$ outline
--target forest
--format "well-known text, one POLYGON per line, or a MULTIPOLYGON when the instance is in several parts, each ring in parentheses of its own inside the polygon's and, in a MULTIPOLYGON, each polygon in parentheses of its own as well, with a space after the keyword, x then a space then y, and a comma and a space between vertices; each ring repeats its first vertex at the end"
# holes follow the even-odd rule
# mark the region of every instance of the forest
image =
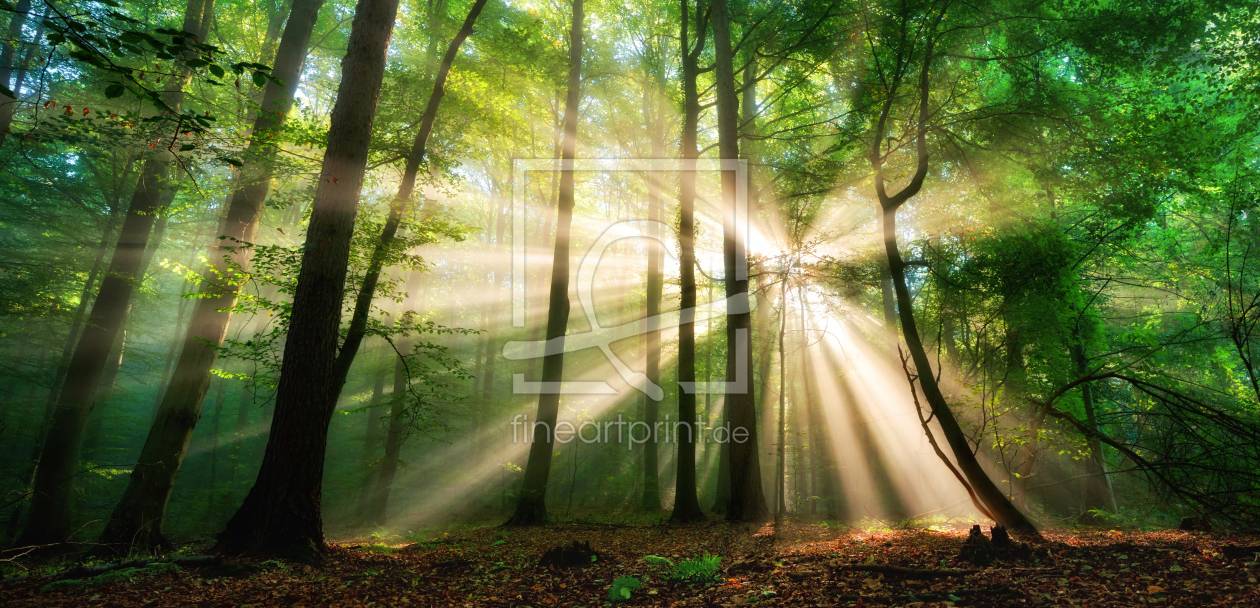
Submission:
POLYGON ((531 607, 652 606, 1008 606, 1260 605, 1260 3, 1244 0, 0 0, 0 603, 8 606, 379 605, 531 607))

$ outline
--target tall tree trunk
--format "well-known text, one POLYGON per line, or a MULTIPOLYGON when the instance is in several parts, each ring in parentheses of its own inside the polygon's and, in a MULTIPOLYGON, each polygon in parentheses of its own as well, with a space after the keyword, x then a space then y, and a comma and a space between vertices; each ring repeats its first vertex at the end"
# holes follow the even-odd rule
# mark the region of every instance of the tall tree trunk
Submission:
MULTIPOLYGON (((569 245, 574 196, 573 160, 576 154, 578 115, 581 96, 581 76, 583 45, 583 0, 573 0, 568 81, 564 119, 564 138, 561 159, 562 166, 557 203, 556 228, 546 337, 547 344, 542 373, 543 386, 559 387, 563 375, 564 345, 569 315, 569 245)), ((558 390, 547 392, 540 393, 534 426, 531 430, 532 440, 521 490, 515 511, 507 525, 538 525, 547 522, 546 493, 554 446, 552 440, 558 415, 560 395, 558 390)))
POLYGON ((339 332, 354 224, 365 173, 370 139, 385 68, 387 52, 398 8, 398 0, 359 0, 349 38, 336 102, 332 111, 328 142, 314 199, 284 351, 271 432, 261 468, 253 488, 220 537, 219 550, 236 554, 273 554, 321 564, 324 547, 321 501, 327 432, 340 390, 336 381, 339 332))
MULTIPOLYGON (((663 290, 663 256, 658 238, 657 222, 662 220, 662 198, 656 173, 647 173, 647 197, 649 229, 646 287, 646 374, 649 385, 660 385, 661 331, 657 317, 660 313, 663 290)), ((658 87, 662 85, 663 78, 660 58, 655 56, 654 47, 649 42, 648 53, 652 64, 645 76, 642 103, 642 115, 649 136, 652 158, 664 157, 664 124, 660 119, 663 109, 658 87)), ((644 482, 640 505, 644 511, 651 513, 660 511, 661 505, 658 474, 659 470, 659 449, 654 432, 645 444, 643 466, 644 482)), ((648 428, 654 429, 659 416, 660 402, 645 394, 644 413, 648 428)), ((679 422, 694 424, 694 413, 690 419, 680 418, 679 422)))
POLYGON ((242 244, 253 240, 271 177, 271 167, 278 149, 276 142, 292 102, 322 0, 295 0, 283 35, 272 74, 283 84, 268 83, 260 113, 255 120, 246 156, 256 169, 241 168, 208 265, 202 275, 202 282, 175 366, 127 488, 115 508, 99 542, 108 545, 126 544, 148 549, 166 546, 162 526, 170 493, 198 419, 218 353, 215 347, 221 345, 231 320, 231 311, 242 282, 229 266, 230 261, 243 265, 248 262, 242 244))
MULTIPOLYGON (((61 393, 49 433, 49 440, 44 444, 35 481, 30 521, 20 540, 23 545, 43 545, 67 541, 71 533, 69 500, 79 464, 82 441, 111 345, 123 325, 145 256, 145 252, 160 205, 163 189, 170 187, 167 176, 173 154, 160 149, 146 160, 122 226, 110 264, 67 372, 67 382, 61 393)), ((184 29, 203 37, 215 0, 189 0, 184 19, 184 29)), ((168 84, 164 102, 179 112, 191 71, 178 64, 168 84)))
POLYGON ((473 27, 487 0, 476 0, 462 26, 450 43, 434 81, 433 90, 421 120, 421 124, 406 161, 403 177, 380 235, 371 255, 361 288, 357 295, 346 337, 335 359, 333 380, 334 402, 343 387, 360 345, 367 332, 372 300, 390 248, 394 241, 402 219, 411 201, 420 164, 425 157, 427 142, 432 131, 438 109, 445 92, 445 83, 461 44, 473 33, 473 27))
POLYGON ((779 386, 777 426, 777 462, 775 477, 775 492, 776 498, 775 517, 776 523, 786 516, 786 428, 787 424, 786 411, 786 384, 787 372, 785 362, 785 344, 786 320, 788 311, 787 290, 787 273, 782 278, 778 333, 779 369, 779 386))
MULTIPOLYGON (((696 44, 692 45, 689 30, 690 21, 689 0, 681 0, 680 45, 684 99, 682 137, 680 154, 685 166, 680 174, 679 219, 680 262, 680 306, 678 368, 678 380, 683 389, 678 391, 678 420, 693 423, 696 419, 696 390, 686 390, 687 383, 695 387, 695 336, 696 280, 694 201, 695 197, 695 172, 691 169, 698 157, 697 136, 700 107, 697 83, 699 68, 698 61, 705 45, 707 24, 701 2, 694 11, 697 24, 696 44)), ((678 438, 676 465, 676 490, 671 522, 682 523, 697 521, 704 517, 698 499, 695 443, 703 428, 695 428, 694 432, 678 438)))
MULTIPOLYGON (((899 253, 896 231, 896 210, 919 192, 927 175, 929 164, 927 137, 930 115, 930 69, 935 57, 933 33, 928 33, 918 83, 918 119, 916 143, 917 163, 915 172, 906 186, 892 195, 886 189, 883 144, 887 125, 900 81, 894 81, 885 98, 876 125, 870 155, 876 192, 881 209, 883 241, 896 298, 903 334, 925 398, 942 431, 958 465, 975 495, 1001 524, 1017 534, 1039 538, 1036 528, 1011 502, 982 469, 937 383, 915 322, 905 271, 906 266, 899 253)), ((943 14, 936 14, 936 22, 943 18, 943 14)))
MULTIPOLYGON (((744 235, 740 233, 736 215, 736 174, 732 171, 722 171, 722 206, 724 214, 724 270, 728 311, 727 316, 727 382, 734 383, 739 369, 747 380, 745 386, 737 386, 724 397, 732 433, 746 433, 746 439, 740 441, 732 440, 730 448, 730 481, 731 495, 726 516, 732 521, 761 522, 769 515, 762 487, 758 446, 756 409, 749 362, 751 348, 746 349, 747 355, 741 360, 737 344, 742 341, 746 345, 751 342, 752 325, 746 271, 746 264, 744 235)), ((719 156, 724 161, 735 161, 739 156, 738 130, 739 124, 739 103, 734 80, 733 57, 727 0, 714 0, 710 18, 715 42, 716 107, 718 120, 719 156)))

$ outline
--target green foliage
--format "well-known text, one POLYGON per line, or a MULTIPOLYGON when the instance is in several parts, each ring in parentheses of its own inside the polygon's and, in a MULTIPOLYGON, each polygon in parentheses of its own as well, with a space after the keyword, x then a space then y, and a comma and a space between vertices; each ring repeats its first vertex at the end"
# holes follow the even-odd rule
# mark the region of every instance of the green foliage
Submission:
POLYGON ((633 576, 622 576, 615 580, 609 590, 608 597, 610 601, 617 602, 628 601, 631 597, 634 591, 640 588, 642 584, 640 580, 633 576))
POLYGON ((672 565, 672 570, 668 577, 669 581, 683 583, 709 583, 718 578, 718 569, 722 558, 706 553, 702 556, 689 558, 672 565))

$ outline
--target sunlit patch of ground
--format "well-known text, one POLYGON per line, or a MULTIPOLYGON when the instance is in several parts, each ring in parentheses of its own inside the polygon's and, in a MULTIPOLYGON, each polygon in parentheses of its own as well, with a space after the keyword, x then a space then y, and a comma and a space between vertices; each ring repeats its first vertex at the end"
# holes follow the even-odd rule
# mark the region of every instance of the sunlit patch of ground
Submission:
POLYGON ((535 529, 478 528, 429 533, 426 541, 411 544, 371 538, 334 544, 326 568, 318 569, 276 561, 251 560, 228 569, 189 568, 93 586, 65 585, 40 593, 53 579, 32 579, 0 586, 0 606, 434 606, 551 607, 636 606, 1023 606, 1260 605, 1255 557, 1230 559, 1221 554, 1224 544, 1256 545, 1260 538, 1184 532, 1048 531, 1047 557, 978 568, 956 559, 967 532, 962 525, 899 530, 789 523, 779 528, 712 523, 681 527, 642 524, 574 523, 535 529), (721 568, 711 583, 668 581, 669 567, 644 560, 649 554, 676 562, 705 553, 722 557, 721 568), (536 561, 547 549, 574 541, 588 542, 600 555, 585 567, 560 569, 539 566, 536 561), (918 572, 951 570, 950 576, 936 577, 847 570, 843 567, 897 566, 918 572), (627 600, 613 603, 607 598, 615 580, 627 575, 640 581, 627 600))

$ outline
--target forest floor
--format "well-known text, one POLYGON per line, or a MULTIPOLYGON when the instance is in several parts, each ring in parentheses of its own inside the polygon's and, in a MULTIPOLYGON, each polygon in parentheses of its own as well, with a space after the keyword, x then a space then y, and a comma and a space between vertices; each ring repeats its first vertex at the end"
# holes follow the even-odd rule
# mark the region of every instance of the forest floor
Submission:
POLYGON ((317 568, 273 560, 231 561, 180 568, 170 564, 106 572, 93 578, 35 577, 0 585, 0 605, 12 608, 28 606, 297 606, 518 607, 545 608, 611 606, 696 607, 769 606, 1136 606, 1150 604, 1260 606, 1257 555, 1243 555, 1229 545, 1256 545, 1260 538, 1173 531, 1147 532, 1095 530, 1049 531, 1036 556, 978 567, 958 557, 968 533, 965 527, 874 532, 799 522, 758 528, 717 522, 679 527, 576 523, 529 529, 477 528, 440 533, 430 541, 397 546, 343 542, 331 545, 326 566, 317 568), (653 555, 677 562, 706 553, 723 558, 713 582, 671 582, 671 568, 653 555), (576 541, 588 542, 597 555, 578 566, 539 565, 546 550, 576 541), (632 575, 641 585, 615 604, 608 599, 615 580, 632 575))

